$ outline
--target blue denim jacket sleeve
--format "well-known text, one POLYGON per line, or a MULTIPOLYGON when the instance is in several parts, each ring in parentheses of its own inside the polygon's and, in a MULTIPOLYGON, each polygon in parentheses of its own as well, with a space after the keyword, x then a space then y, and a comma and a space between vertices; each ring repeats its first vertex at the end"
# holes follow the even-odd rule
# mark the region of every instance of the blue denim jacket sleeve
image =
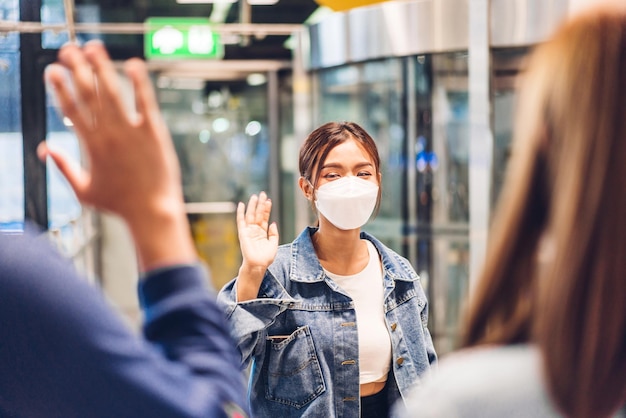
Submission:
POLYGON ((265 275, 259 293, 263 297, 242 302, 237 302, 237 295, 236 278, 225 285, 218 295, 218 304, 222 305, 232 326, 231 335, 238 345, 242 358, 242 368, 247 367, 255 350, 263 346, 259 341, 265 339, 265 329, 274 322, 275 318, 289 307, 293 300, 276 280, 268 270, 265 275))

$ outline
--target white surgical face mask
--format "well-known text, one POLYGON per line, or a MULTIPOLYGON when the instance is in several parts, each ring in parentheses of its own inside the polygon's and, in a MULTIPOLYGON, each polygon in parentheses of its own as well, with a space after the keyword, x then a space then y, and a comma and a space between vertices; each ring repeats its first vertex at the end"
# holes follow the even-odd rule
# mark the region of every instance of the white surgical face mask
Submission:
POLYGON ((317 191, 315 204, 320 213, 334 225, 338 228, 343 230, 347 230, 359 228, 365 224, 369 219, 376 205, 378 194, 378 185, 370 181, 359 178, 355 176, 348 176, 337 180, 326 183, 319 187, 317 191))

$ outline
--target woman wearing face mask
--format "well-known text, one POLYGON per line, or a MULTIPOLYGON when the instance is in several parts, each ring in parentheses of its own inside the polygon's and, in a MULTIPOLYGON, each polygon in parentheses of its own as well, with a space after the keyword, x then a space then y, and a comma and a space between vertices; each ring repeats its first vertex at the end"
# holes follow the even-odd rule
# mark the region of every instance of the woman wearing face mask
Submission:
POLYGON ((251 364, 249 394, 253 417, 388 417, 390 405, 404 396, 437 359, 427 325, 428 311, 426 298, 417 275, 407 260, 385 246, 374 237, 360 230, 378 206, 381 195, 380 159, 374 140, 357 123, 326 123, 310 134, 301 147, 299 159, 299 188, 317 210, 318 226, 306 228, 292 243, 279 246, 276 224, 268 225, 272 201, 264 194, 253 195, 246 206, 241 202, 236 213, 243 260, 238 276, 221 290, 219 300, 225 307, 241 352, 244 367, 251 364))

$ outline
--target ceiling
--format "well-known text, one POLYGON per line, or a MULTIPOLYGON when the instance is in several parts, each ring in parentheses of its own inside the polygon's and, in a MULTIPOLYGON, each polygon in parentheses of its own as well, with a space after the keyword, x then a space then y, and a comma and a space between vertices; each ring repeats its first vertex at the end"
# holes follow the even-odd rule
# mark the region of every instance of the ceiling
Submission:
MULTIPOLYGON (((238 23, 267 24, 301 24, 319 7, 315 0, 280 0, 274 5, 248 5, 241 0, 228 5, 198 4, 179 4, 174 0, 75 0, 75 8, 76 22, 93 23, 94 15, 103 23, 141 23, 150 17, 204 17, 218 20, 225 24, 238 23)), ((270 35, 262 38, 253 36, 239 38, 239 42, 225 45, 224 60, 280 60, 291 59, 291 51, 284 45, 288 35, 270 35)), ((143 44, 142 37, 137 35, 105 35, 105 42, 114 59, 126 59, 130 56, 143 56, 143 44)))

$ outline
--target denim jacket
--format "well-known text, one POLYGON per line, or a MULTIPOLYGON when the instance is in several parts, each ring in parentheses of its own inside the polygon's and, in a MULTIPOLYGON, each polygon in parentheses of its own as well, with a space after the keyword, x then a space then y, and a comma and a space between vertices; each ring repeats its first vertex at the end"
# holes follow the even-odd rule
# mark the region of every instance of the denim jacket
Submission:
MULTIPOLYGON (((353 301, 336 283, 325 274, 315 252, 311 237, 318 229, 308 227, 292 243, 280 246, 274 261, 265 273, 257 299, 236 303, 235 279, 225 285, 218 297, 218 302, 224 305, 229 319, 233 326, 233 335, 242 355, 244 368, 251 362, 249 394, 252 413, 254 417, 331 417, 360 418, 359 357, 356 314, 353 301)), ((385 318, 392 344, 392 363, 388 379, 390 404, 405 396, 437 359, 427 326, 428 308, 426 297, 416 273, 407 261, 369 234, 362 232, 361 238, 370 240, 381 256, 384 280, 384 304, 385 318)))

